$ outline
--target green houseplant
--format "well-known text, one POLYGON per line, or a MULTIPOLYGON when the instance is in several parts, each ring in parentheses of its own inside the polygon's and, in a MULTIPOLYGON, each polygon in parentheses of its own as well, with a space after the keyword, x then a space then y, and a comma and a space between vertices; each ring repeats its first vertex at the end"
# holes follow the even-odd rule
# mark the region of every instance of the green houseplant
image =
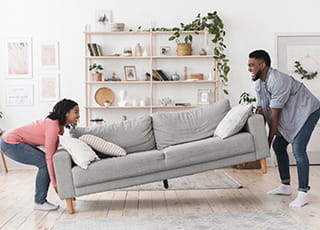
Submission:
POLYGON ((103 69, 102 65, 95 63, 91 64, 89 66, 89 71, 93 72, 92 73, 92 76, 94 81, 101 81, 102 79, 102 72, 101 72, 103 69))

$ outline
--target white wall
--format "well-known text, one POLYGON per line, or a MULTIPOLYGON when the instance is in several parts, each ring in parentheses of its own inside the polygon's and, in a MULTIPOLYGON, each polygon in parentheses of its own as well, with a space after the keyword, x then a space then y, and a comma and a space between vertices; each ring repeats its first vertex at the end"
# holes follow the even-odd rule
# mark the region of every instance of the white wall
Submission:
MULTIPOLYGON (((84 105, 84 87, 83 83, 84 63, 83 57, 84 53, 84 39, 83 32, 85 24, 93 24, 94 13, 95 9, 112 9, 114 22, 124 22, 126 27, 137 28, 140 24, 144 29, 149 27, 151 19, 156 27, 170 27, 175 26, 182 22, 191 22, 198 13, 205 14, 210 11, 217 10, 224 22, 227 35, 225 41, 228 47, 227 54, 231 61, 230 84, 228 88, 230 93, 229 98, 233 105, 237 103, 239 96, 244 90, 254 94, 254 89, 247 70, 247 57, 249 52, 255 49, 262 48, 268 50, 273 60, 275 56, 275 33, 319 32, 320 15, 318 11, 320 6, 319 0, 306 0, 302 2, 295 0, 277 0, 261 1, 251 0, 233 1, 229 0, 221 1, 204 0, 196 1, 172 1, 166 0, 158 1, 142 0, 132 1, 110 0, 57 0, 53 1, 45 0, 2 0, 0 10, 0 111, 4 111, 4 118, 0 120, 0 127, 5 130, 22 125, 43 117, 48 114, 54 103, 40 103, 38 96, 38 78, 37 41, 58 40, 60 44, 60 96, 76 100, 80 105, 84 105), (33 37, 33 67, 34 78, 27 80, 11 80, 5 79, 5 65, 4 61, 5 53, 5 40, 11 37, 33 37), (25 107, 4 107, 5 87, 10 84, 25 83, 35 83, 35 102, 33 106, 25 107)), ((83 109, 81 122, 84 123, 83 109)))

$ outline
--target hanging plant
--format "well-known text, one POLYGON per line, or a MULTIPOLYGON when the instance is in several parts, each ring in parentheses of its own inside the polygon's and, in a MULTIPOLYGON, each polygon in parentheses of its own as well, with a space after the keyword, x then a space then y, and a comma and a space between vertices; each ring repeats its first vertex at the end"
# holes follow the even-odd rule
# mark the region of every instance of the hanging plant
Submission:
POLYGON ((310 80, 316 77, 317 76, 317 72, 313 72, 309 73, 308 71, 304 69, 299 61, 295 61, 294 63, 296 64, 294 66, 296 69, 297 70, 293 71, 299 75, 301 75, 301 79, 307 78, 305 79, 310 80))

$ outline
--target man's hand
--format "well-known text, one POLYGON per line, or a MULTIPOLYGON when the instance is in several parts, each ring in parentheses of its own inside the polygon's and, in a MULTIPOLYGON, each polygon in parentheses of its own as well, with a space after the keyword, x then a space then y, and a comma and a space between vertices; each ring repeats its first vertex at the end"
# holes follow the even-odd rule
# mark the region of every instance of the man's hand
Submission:
POLYGON ((273 139, 276 134, 279 121, 280 117, 280 116, 282 109, 276 108, 270 108, 271 112, 270 127, 268 138, 269 147, 271 147, 271 144, 273 139))
POLYGON ((54 187, 54 189, 58 195, 58 191, 57 187, 54 187))

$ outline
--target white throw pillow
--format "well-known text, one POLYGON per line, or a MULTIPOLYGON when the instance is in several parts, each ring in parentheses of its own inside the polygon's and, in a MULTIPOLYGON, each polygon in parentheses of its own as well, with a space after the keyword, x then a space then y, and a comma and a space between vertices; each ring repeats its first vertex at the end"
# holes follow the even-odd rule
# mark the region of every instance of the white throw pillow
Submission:
POLYGON ((94 149, 100 152, 109 156, 124 156, 128 153, 123 148, 113 143, 107 141, 99 137, 92 135, 88 134, 80 136, 79 138, 80 140, 86 143, 94 149))
POLYGON ((232 108, 221 121, 218 125, 215 131, 214 135, 217 136, 222 137, 220 138, 224 139, 237 133, 243 128, 249 116, 252 112, 253 105, 239 105, 232 108))
POLYGON ((76 138, 74 138, 66 136, 59 136, 59 141, 62 146, 65 150, 69 152, 74 162, 79 166, 84 169, 87 169, 89 164, 93 161, 98 160, 99 160, 99 158, 91 148, 84 142, 76 138))

